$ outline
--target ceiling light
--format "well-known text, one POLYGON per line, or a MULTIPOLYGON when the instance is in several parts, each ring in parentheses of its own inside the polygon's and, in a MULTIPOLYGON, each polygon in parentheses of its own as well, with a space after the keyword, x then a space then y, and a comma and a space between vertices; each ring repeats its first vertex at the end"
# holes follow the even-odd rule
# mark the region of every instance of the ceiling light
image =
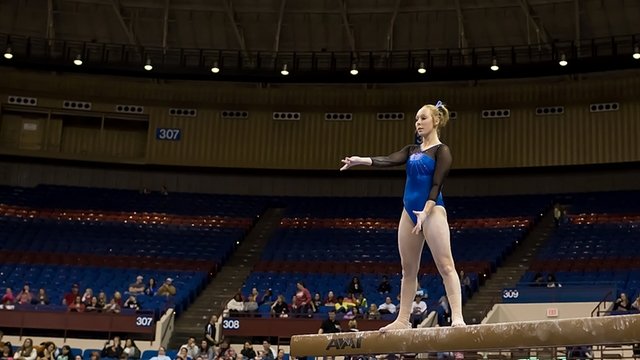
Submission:
POLYGON ((73 61, 74 64, 78 66, 81 66, 83 63, 82 59, 80 54, 78 54, 73 61))
POLYGON ((355 76, 355 74, 356 76, 359 72, 357 68, 357 65, 354 63, 353 62, 350 72, 350 74, 355 76))
POLYGON ((218 65, 218 61, 215 61, 211 69, 211 72, 214 73, 219 73, 220 71, 220 69, 218 65))
POLYGON ((566 55, 563 53, 560 58, 559 63, 560 66, 566 66, 568 63, 566 59, 566 55))
MULTIPOLYGON (((639 60, 640 60, 640 48, 637 44, 634 48, 634 52, 632 56, 634 59, 639 60)), ((5 56, 6 58, 6 53, 5 56)))
POLYGON ((144 65, 144 69, 147 71, 151 71, 153 68, 150 58, 147 58, 146 64, 144 65))
POLYGON ((12 51, 11 47, 7 47, 6 51, 5 49, 4 58, 7 59, 12 59, 13 57, 12 51))
POLYGON ((498 63, 496 58, 493 58, 492 62, 492 66, 491 64, 490 69, 493 71, 498 71, 499 69, 498 63))
POLYGON ((426 72, 426 70, 424 62, 420 62, 419 67, 417 71, 421 74, 425 74, 426 72))
POLYGON ((282 75, 285 76, 289 75, 289 72, 287 68, 287 64, 284 64, 282 69, 281 72, 282 75))

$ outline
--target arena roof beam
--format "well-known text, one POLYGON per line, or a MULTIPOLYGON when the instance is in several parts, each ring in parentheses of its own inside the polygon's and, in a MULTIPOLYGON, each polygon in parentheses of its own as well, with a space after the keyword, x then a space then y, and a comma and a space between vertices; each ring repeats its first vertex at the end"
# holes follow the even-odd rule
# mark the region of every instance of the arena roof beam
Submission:
POLYGON ((121 6, 119 0, 111 0, 111 4, 118 20, 121 27, 127 37, 130 44, 132 45, 136 45, 140 46, 132 29, 129 28, 126 24, 123 16, 121 10, 121 6))
POLYGON ((460 4, 460 0, 455 0, 455 4, 458 24, 459 41, 458 42, 459 48, 464 49, 468 48, 468 42, 466 36, 464 25, 464 19, 462 9, 460 4))
POLYGON ((424 328, 388 331, 384 333, 373 331, 312 335, 303 335, 293 336, 291 340, 291 355, 296 357, 305 356, 370 355, 396 353, 394 354, 458 351, 476 351, 530 348, 576 346, 587 344, 596 345, 633 344, 640 340, 640 315, 620 315, 599 317, 533 321, 492 324, 472 325, 461 327, 424 328))
POLYGON ((281 31, 284 13, 284 11, 286 4, 286 0, 281 0, 278 17, 278 19, 275 37, 274 42, 274 48, 273 50, 276 54, 279 50, 281 31))
POLYGON ((350 47, 351 50, 355 55, 356 51, 355 42, 353 34, 351 27, 349 23, 347 9, 347 0, 340 0, 341 4, 341 14, 343 22, 344 27, 346 32, 350 47))
POLYGON ((519 2, 521 7, 523 11, 527 17, 533 24, 535 28, 538 35, 538 42, 544 44, 550 44, 552 38, 548 32, 545 28, 541 20, 535 11, 530 4, 528 0, 520 0, 519 2))
POLYGON ((244 57, 248 59, 249 57, 244 37, 241 32, 236 19, 236 13, 233 7, 232 0, 224 0, 225 12, 231 23, 237 40, 244 57))
POLYGON ((48 0, 47 3, 47 21, 46 38, 49 39, 49 44, 50 48, 53 45, 55 38, 54 13, 54 5, 53 0, 48 0))
POLYGON ((387 50, 392 52, 393 48, 393 36, 395 24, 397 17, 401 0, 396 0, 395 2, 393 11, 392 16, 390 20, 389 27, 387 35, 387 50))
POLYGON ((170 5, 170 0, 165 0, 164 14, 163 19, 163 32, 162 43, 163 51, 166 55, 167 46, 168 28, 169 9, 170 5))

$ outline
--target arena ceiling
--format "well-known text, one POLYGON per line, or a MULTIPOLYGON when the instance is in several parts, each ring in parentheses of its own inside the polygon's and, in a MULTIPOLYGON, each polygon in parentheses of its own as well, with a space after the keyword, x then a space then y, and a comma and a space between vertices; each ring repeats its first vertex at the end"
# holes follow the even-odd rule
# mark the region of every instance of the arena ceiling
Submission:
POLYGON ((420 49, 475 48, 533 44, 549 44, 559 41, 571 41, 627 35, 640 34, 640 0, 357 0, 0 0, 0 33, 55 39, 148 46, 170 49, 193 48, 238 50, 245 53, 307 51, 399 51, 420 49))

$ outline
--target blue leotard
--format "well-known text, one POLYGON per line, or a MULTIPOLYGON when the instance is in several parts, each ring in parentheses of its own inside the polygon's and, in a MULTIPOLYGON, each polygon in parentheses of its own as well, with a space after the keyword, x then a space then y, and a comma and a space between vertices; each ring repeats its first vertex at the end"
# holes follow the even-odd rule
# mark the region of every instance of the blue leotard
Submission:
POLYGON ((435 201, 437 205, 444 206, 443 197, 441 191, 444 179, 450 169, 451 163, 451 155, 448 147, 443 144, 437 144, 423 150, 421 149, 420 145, 410 145, 406 146, 401 150, 388 156, 372 157, 372 165, 380 167, 393 166, 406 164, 406 173, 407 175, 403 198, 404 208, 415 225, 417 218, 413 211, 420 211, 424 209, 425 203, 429 200, 435 201))

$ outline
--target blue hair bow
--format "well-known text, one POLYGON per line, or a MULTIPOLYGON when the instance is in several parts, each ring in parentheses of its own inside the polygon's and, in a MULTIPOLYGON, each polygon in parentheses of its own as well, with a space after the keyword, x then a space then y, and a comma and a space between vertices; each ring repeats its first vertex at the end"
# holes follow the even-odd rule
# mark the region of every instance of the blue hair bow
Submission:
POLYGON ((444 106, 442 102, 443 101, 438 100, 435 106, 435 108, 444 108, 444 106))

